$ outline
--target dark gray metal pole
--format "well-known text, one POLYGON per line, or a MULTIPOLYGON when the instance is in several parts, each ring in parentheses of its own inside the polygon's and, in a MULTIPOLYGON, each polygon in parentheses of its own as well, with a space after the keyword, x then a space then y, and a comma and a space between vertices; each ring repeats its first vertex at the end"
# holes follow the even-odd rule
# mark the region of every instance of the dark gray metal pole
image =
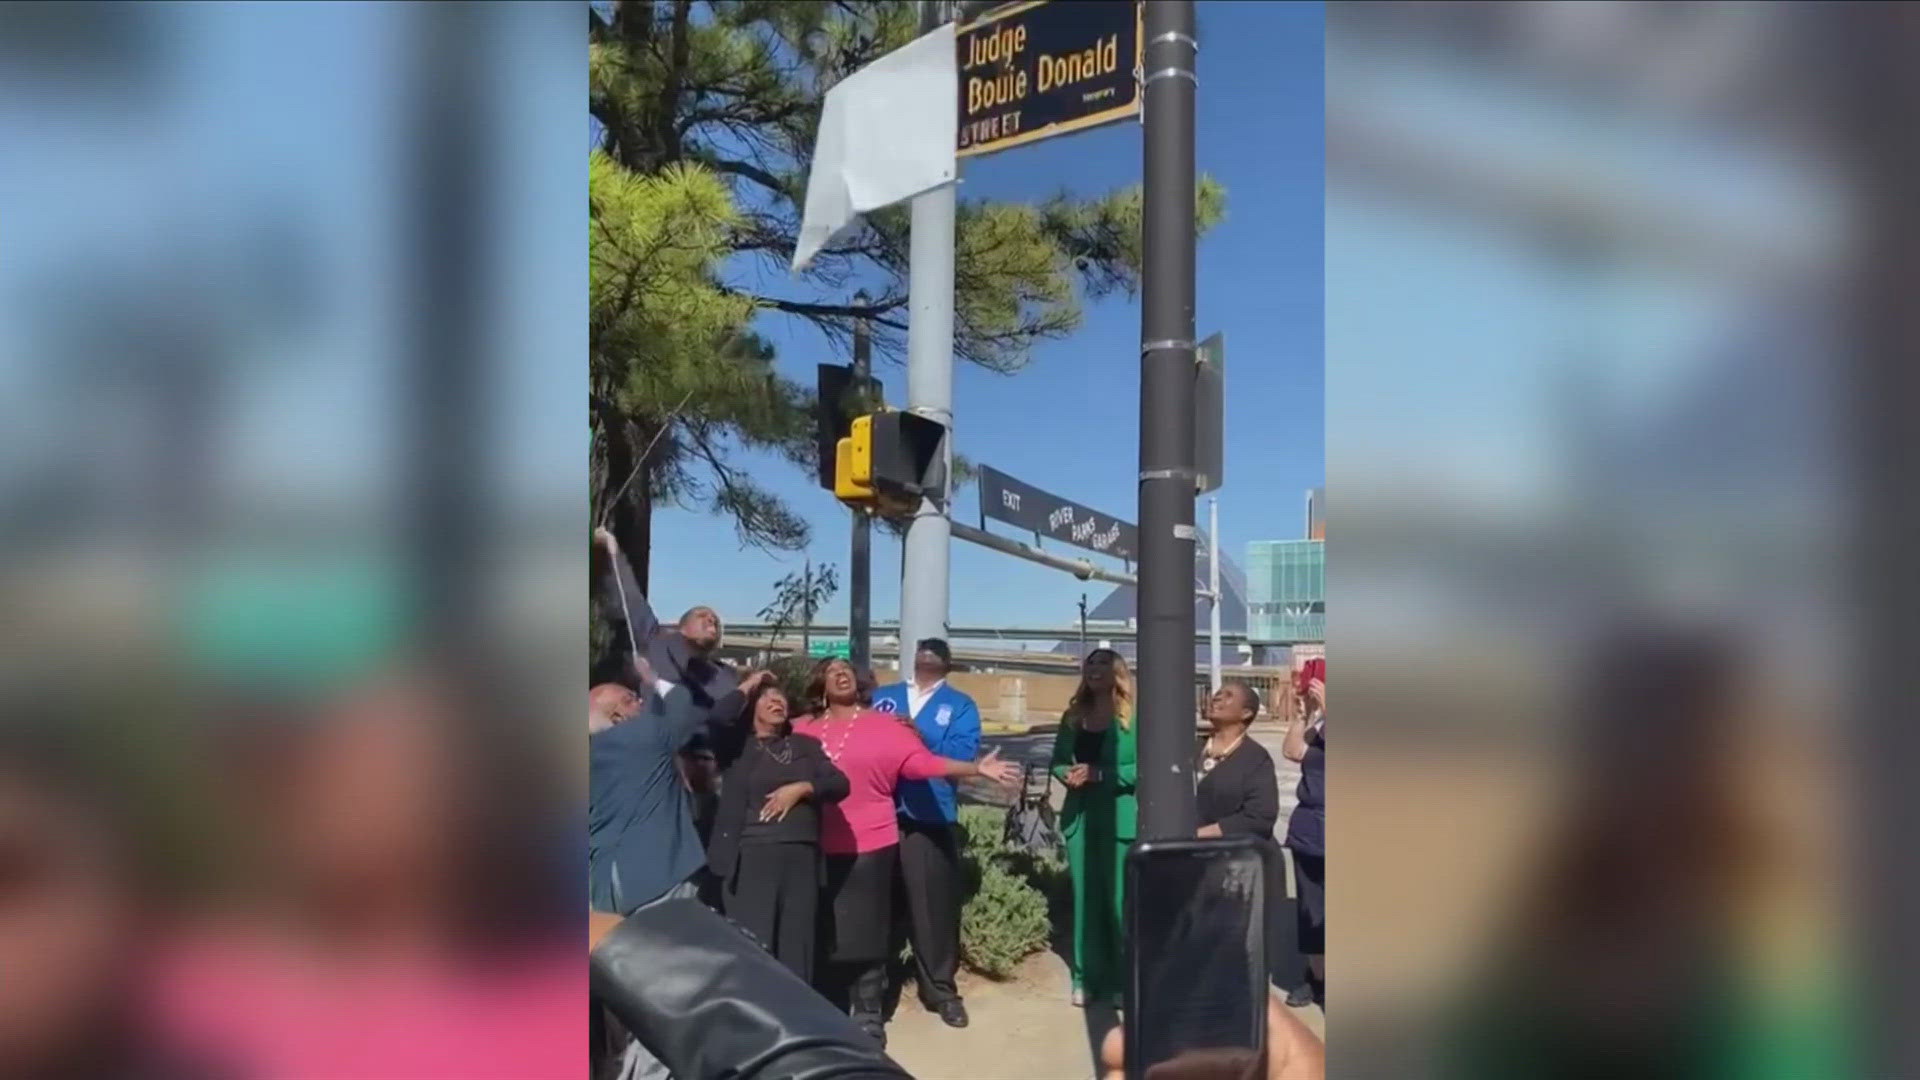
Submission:
MULTIPOLYGON (((849 645, 851 662, 858 668, 871 665, 870 605, 871 565, 871 518, 861 507, 849 507, 852 518, 849 595, 849 645)), ((870 370, 871 346, 869 324, 864 318, 855 323, 852 366, 854 390, 864 402, 870 370)), ((864 302, 867 296, 863 291, 855 299, 864 302)))
POLYGON ((1194 654, 1195 480, 1193 448, 1195 381, 1195 143, 1196 53, 1194 5, 1190 0, 1155 0, 1145 5, 1143 276, 1140 427, 1137 720, 1141 838, 1191 837, 1197 825, 1192 770, 1194 654))

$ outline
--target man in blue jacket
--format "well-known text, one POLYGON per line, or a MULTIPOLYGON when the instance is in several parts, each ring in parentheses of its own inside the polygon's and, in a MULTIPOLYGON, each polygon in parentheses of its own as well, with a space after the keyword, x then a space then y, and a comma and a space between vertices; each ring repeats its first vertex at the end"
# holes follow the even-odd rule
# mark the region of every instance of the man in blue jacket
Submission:
MULTIPOLYGON (((922 1004, 952 1027, 965 1027, 969 1020, 955 983, 959 957, 960 855, 955 787, 948 779, 899 782, 896 806, 901 836, 898 859, 899 884, 907 902, 894 908, 907 916, 907 935, 913 947, 916 979, 922 1004)), ((974 700, 945 682, 953 664, 947 641, 932 637, 916 643, 912 680, 878 689, 874 698, 874 708, 910 718, 928 749, 943 757, 970 762, 977 755, 981 734, 981 720, 974 700)))

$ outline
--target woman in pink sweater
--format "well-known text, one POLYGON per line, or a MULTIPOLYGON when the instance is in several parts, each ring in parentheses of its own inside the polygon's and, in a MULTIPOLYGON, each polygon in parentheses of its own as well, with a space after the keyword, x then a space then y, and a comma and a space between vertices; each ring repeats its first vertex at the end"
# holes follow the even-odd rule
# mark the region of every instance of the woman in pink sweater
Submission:
POLYGON ((792 731, 818 739, 835 766, 847 777, 851 792, 841 801, 821 807, 821 846, 827 866, 819 938, 823 952, 820 989, 884 1046, 883 1001, 893 879, 899 838, 895 810, 895 788, 900 779, 963 778, 983 776, 1008 786, 1019 781, 1020 768, 990 751, 976 762, 950 760, 927 751, 914 728, 887 714, 873 711, 850 662, 831 657, 815 666, 805 698, 809 714, 792 722, 792 731))

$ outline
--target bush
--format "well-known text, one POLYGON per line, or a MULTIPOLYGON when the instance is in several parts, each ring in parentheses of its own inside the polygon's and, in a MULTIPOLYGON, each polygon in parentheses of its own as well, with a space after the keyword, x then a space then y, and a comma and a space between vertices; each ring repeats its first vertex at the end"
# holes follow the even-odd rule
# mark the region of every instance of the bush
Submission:
POLYGON ((964 887, 960 932, 962 961, 973 971, 991 978, 1005 978, 1024 958, 1047 947, 1057 926, 1065 926, 1071 915, 1070 879, 1063 863, 1007 849, 1002 841, 1005 810, 982 806, 964 806, 959 809, 964 887))
POLYGON ((961 918, 961 951, 964 962, 974 971, 992 978, 1006 978, 1024 958, 1047 947, 1051 933, 1047 900, 1031 883, 990 860, 980 865, 979 885, 965 903, 961 918))

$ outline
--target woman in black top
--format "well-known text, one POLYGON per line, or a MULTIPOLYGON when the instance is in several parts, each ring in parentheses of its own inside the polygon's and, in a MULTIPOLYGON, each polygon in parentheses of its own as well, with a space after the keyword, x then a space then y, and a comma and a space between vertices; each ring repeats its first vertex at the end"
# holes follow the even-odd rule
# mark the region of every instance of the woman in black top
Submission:
POLYGON ((735 728, 738 740, 715 749, 724 770, 708 854, 708 866, 719 882, 724 914, 747 930, 802 979, 812 982, 817 908, 822 881, 818 805, 843 799, 849 791, 847 778, 835 768, 816 739, 791 732, 787 720, 788 701, 778 685, 760 687, 745 707, 747 721, 735 728))
POLYGON ((1196 835, 1201 838, 1232 836, 1272 837, 1278 816, 1277 777, 1273 760, 1265 748, 1247 737, 1248 728, 1259 710, 1258 693, 1244 684, 1226 683, 1210 698, 1207 714, 1213 732, 1202 746, 1196 797, 1200 826, 1196 835))

